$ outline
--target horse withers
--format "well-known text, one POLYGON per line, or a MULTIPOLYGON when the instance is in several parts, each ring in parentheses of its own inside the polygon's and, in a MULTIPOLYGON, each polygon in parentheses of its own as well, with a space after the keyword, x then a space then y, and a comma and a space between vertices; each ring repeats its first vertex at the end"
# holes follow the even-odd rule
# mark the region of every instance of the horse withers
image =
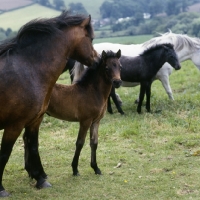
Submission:
POLYGON ((38 148, 38 138, 39 128, 47 108, 53 87, 56 81, 66 65, 66 61, 70 58, 77 60, 89 66, 93 65, 96 59, 98 59, 97 52, 93 49, 92 41, 94 34, 91 22, 91 17, 80 15, 72 15, 64 10, 59 16, 47 19, 38 19, 31 21, 23 26, 15 37, 9 40, 3 42, 0 46, 0 129, 4 129, 1 145, 0 156, 0 197, 8 196, 10 194, 3 188, 2 181, 3 173, 10 156, 14 144, 21 132, 25 127, 25 131, 23 136, 25 153, 25 168, 31 178, 36 179, 36 188, 43 188, 52 186, 46 179, 47 175, 44 171, 40 158, 38 148))
MULTIPOLYGON (((122 65, 121 73, 121 77, 122 81, 130 82, 135 83, 137 82, 140 83, 140 87, 139 102, 137 108, 137 112, 141 114, 141 109, 142 103, 146 92, 146 106, 147 112, 150 112, 150 105, 151 87, 153 80, 154 80, 157 73, 161 68, 165 62, 168 62, 171 66, 177 70, 181 68, 177 55, 174 49, 172 44, 157 44, 159 45, 152 46, 148 49, 138 56, 134 57, 125 56, 121 56, 120 61, 122 65)), ((112 110, 111 106, 108 110, 112 110)), ((116 106, 122 108, 120 107, 122 106, 118 105, 116 106)), ((111 94, 114 95, 115 93, 111 94)))
POLYGON ((76 143, 76 148, 74 156, 72 163, 73 175, 79 175, 78 168, 78 162, 81 150, 84 144, 88 129, 90 129, 90 136, 91 158, 91 166, 94 170, 96 174, 101 174, 101 171, 97 165, 96 158, 96 153, 98 142, 98 130, 100 121, 103 117, 106 110, 107 104, 107 100, 111 90, 112 85, 117 88, 121 85, 120 72, 121 65, 119 59, 121 55, 120 49, 116 54, 111 51, 107 52, 103 51, 99 65, 95 68, 88 68, 85 72, 80 80, 73 84, 68 86, 66 85, 56 84, 54 85, 48 108, 46 113, 51 116, 63 120, 74 122, 79 122, 80 124, 78 135, 76 143))

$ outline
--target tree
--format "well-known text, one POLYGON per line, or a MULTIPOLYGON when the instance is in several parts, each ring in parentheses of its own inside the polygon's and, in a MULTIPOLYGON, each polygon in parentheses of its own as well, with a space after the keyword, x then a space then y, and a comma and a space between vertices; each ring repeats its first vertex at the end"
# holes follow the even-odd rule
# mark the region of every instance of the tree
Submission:
POLYGON ((70 3, 69 6, 71 11, 74 13, 88 14, 82 3, 70 3))
POLYGON ((37 2, 42 5, 45 6, 50 6, 50 4, 49 0, 38 0, 35 2, 37 2))
POLYGON ((193 33, 196 37, 200 37, 200 18, 196 19, 192 24, 192 35, 193 33))
POLYGON ((166 4, 166 8, 165 10, 168 16, 171 15, 177 15, 181 12, 183 12, 187 11, 188 7, 191 3, 191 0, 167 0, 166 4))
POLYGON ((62 10, 66 7, 64 1, 62 0, 54 0, 53 3, 56 9, 58 10, 62 10))

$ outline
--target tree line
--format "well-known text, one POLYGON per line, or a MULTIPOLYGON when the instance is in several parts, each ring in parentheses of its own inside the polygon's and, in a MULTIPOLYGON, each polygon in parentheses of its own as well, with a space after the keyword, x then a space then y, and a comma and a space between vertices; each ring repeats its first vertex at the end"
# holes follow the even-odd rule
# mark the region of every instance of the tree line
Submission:
POLYGON ((141 1, 135 0, 122 0, 124 1, 114 0, 110 1, 106 0, 107 1, 104 1, 100 8, 100 11, 102 18, 113 18, 115 19, 129 17, 133 17, 139 20, 139 19, 143 18, 143 13, 149 13, 151 18, 152 18, 162 13, 166 13, 167 16, 176 15, 180 14, 179 13, 187 11, 188 7, 200 1, 198 0, 139 0, 141 1))

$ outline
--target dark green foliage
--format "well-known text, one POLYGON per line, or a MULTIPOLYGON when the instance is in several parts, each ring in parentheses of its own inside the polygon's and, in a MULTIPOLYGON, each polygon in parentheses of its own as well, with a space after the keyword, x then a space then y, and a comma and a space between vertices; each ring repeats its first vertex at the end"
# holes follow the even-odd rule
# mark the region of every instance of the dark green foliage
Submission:
POLYGON ((88 14, 82 3, 70 3, 69 5, 70 9, 73 13, 77 13, 88 14))

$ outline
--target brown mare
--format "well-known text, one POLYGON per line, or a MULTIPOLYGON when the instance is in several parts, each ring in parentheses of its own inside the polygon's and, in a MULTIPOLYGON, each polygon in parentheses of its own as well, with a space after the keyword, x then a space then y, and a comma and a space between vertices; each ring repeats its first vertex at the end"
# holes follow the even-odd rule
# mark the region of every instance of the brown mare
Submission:
POLYGON ((91 17, 86 17, 82 15, 71 15, 65 10, 61 15, 53 18, 33 20, 22 27, 19 31, 16 37, 0 45, 0 129, 4 129, 1 145, 0 156, 0 196, 2 197, 10 195, 4 188, 2 184, 2 178, 4 169, 12 151, 13 145, 24 128, 26 129, 23 136, 25 147, 25 167, 30 177, 36 179, 36 188, 42 188, 52 186, 46 180, 47 176, 43 168, 40 158, 38 148, 38 139, 39 127, 47 108, 52 90, 55 83, 64 68, 68 58, 72 58, 91 66, 97 58, 97 54, 92 45, 92 41, 94 33, 91 23, 91 17))
POLYGON ((116 54, 110 51, 106 53, 104 50, 102 53, 102 57, 99 64, 96 69, 88 68, 84 74, 81 79, 74 84, 68 86, 64 85, 56 84, 53 89, 49 105, 47 112, 50 116, 67 121, 78 122, 80 123, 80 126, 76 143, 76 149, 72 163, 73 175, 79 175, 78 168, 78 162, 81 150, 84 144, 88 129, 90 129, 90 136, 91 158, 91 166, 94 170, 96 174, 101 174, 101 172, 97 165, 96 158, 96 153, 98 142, 98 129, 101 118, 102 119, 107 107, 107 100, 111 90, 112 85, 117 88, 121 85, 122 82, 120 78, 120 69, 121 65, 119 59, 121 55, 120 49, 116 54))

